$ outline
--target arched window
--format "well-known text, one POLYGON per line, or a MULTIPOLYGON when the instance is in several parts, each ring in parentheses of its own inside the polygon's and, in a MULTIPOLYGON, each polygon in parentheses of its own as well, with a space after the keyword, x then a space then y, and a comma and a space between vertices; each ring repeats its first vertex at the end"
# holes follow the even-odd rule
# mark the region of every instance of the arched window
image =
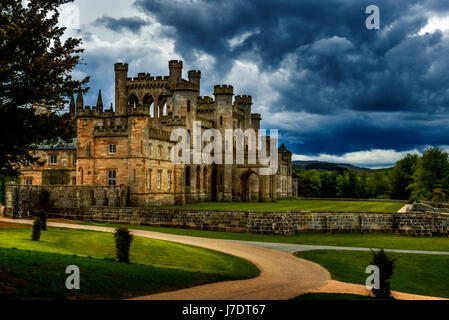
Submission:
POLYGON ((131 94, 128 100, 128 106, 129 108, 133 108, 133 109, 137 108, 138 102, 137 96, 135 94, 131 94))
POLYGON ((188 165, 185 169, 185 186, 189 187, 190 185, 190 168, 188 165))
POLYGON ((155 116, 154 115, 154 105, 152 96, 150 94, 146 94, 143 100, 143 107, 148 110, 151 117, 155 116))

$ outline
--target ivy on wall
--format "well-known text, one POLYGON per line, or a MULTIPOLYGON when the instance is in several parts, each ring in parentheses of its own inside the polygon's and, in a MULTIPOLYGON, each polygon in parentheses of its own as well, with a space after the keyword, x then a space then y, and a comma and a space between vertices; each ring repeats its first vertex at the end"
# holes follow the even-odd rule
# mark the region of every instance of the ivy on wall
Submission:
POLYGON ((45 185, 68 185, 70 181, 70 170, 64 169, 47 169, 42 172, 42 184, 45 185))
POLYGON ((16 184, 20 183, 20 179, 18 178, 14 178, 7 176, 1 176, 0 179, 0 203, 3 204, 5 203, 5 187, 7 182, 11 182, 12 181, 18 183, 16 184))

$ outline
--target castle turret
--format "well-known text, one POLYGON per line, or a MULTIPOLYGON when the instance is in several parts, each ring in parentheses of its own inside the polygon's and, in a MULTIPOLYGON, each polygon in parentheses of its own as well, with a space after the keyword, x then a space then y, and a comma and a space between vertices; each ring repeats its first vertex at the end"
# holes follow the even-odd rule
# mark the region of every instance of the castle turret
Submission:
POLYGON ((70 102, 69 111, 71 115, 74 115, 76 113, 76 109, 74 95, 72 94, 70 98, 70 102))
POLYGON ((84 109, 83 96, 81 87, 80 86, 76 101, 76 110, 77 112, 85 110, 84 109))
POLYGON ((190 82, 196 85, 198 89, 198 96, 200 96, 200 87, 201 75, 201 71, 193 70, 192 70, 188 72, 188 77, 190 82))
POLYGON ((252 97, 248 95, 239 95, 235 97, 235 99, 234 104, 238 107, 242 109, 244 112, 244 129, 250 128, 251 124, 251 115, 252 97))
POLYGON ((179 60, 173 60, 169 61, 169 72, 170 80, 175 83, 180 82, 182 78, 182 76, 183 62, 179 60))
POLYGON ((124 63, 116 63, 115 66, 115 100, 116 114, 121 115, 127 115, 127 80, 128 64, 124 63))
POLYGON ((103 112, 103 103, 102 99, 101 90, 99 90, 99 93, 96 106, 97 110, 97 112, 103 112))

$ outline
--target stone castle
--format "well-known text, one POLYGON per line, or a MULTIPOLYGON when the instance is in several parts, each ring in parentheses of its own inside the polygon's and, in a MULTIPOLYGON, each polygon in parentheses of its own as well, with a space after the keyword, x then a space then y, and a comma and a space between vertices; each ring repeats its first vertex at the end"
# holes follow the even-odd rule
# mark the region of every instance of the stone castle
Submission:
MULTIPOLYGON (((292 196, 292 174, 291 153, 282 145, 278 150, 278 169, 276 175, 261 175, 260 170, 266 166, 259 163, 248 164, 246 151, 244 164, 185 164, 172 162, 170 157, 171 151, 176 143, 169 139, 173 130, 183 128, 192 133, 195 121, 201 121, 201 131, 213 128, 219 131, 224 138, 226 129, 260 129, 261 116, 251 112, 252 96, 235 96, 231 85, 218 85, 214 87, 214 98, 200 95, 201 72, 194 70, 188 72, 188 81, 182 78, 183 61, 169 61, 169 75, 164 77, 154 77, 147 73, 139 73, 136 78, 128 78, 128 64, 115 63, 115 109, 104 109, 100 90, 96 106, 84 106, 82 92, 78 93, 76 100, 72 97, 69 110, 74 116, 77 127, 77 136, 74 145, 46 146, 40 147, 37 154, 46 164, 22 168, 22 184, 41 185, 43 171, 51 169, 67 169, 70 176, 68 184, 79 186, 127 186, 127 203, 132 206, 175 205, 205 201, 253 201, 269 202, 292 196)), ((99 196, 94 205, 105 205, 99 196)))

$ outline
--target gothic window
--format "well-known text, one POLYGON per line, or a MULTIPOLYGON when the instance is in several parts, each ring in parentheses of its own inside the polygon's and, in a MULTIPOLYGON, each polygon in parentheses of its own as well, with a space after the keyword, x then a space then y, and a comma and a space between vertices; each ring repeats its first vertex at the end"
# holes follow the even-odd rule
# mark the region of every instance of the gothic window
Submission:
POLYGON ((88 142, 87 151, 87 155, 90 156, 91 156, 91 142, 88 142))
POLYGON ((188 165, 185 169, 185 186, 189 186, 188 187, 190 186, 190 168, 188 165))
POLYGON ((161 182, 162 172, 160 171, 158 171, 158 180, 157 185, 159 191, 161 188, 161 182))
POLYGON ((168 171, 167 178, 168 191, 170 192, 171 188, 171 171, 168 171))
POLYGON ((151 189, 151 176, 152 170, 148 170, 147 173, 147 190, 150 191, 151 189))
POLYGON ((138 104, 138 100, 136 96, 137 95, 132 94, 131 95, 129 98, 128 103, 128 107, 136 109, 138 104))

